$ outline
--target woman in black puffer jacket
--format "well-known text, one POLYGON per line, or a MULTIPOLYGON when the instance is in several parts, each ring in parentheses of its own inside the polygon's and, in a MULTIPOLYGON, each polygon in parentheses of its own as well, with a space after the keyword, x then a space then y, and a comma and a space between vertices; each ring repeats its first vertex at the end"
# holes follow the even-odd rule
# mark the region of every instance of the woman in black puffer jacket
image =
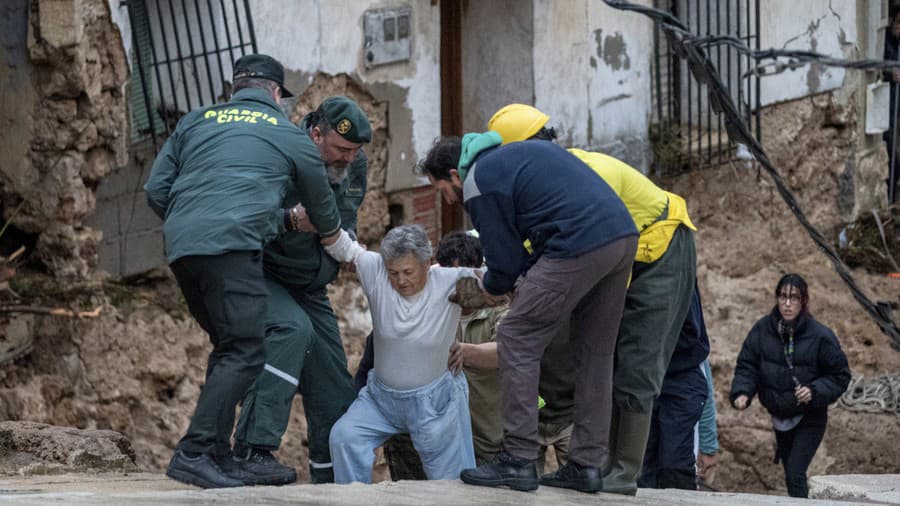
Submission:
POLYGON ((851 377, 847 360, 834 333, 809 315, 809 296, 806 282, 798 274, 787 274, 778 282, 775 293, 776 306, 771 313, 758 321, 748 335, 739 354, 730 396, 731 404, 739 410, 746 409, 755 394, 771 415, 777 443, 775 462, 781 461, 785 471, 785 479, 789 495, 796 497, 808 497, 806 471, 826 431, 828 405, 836 401, 847 388, 851 377))

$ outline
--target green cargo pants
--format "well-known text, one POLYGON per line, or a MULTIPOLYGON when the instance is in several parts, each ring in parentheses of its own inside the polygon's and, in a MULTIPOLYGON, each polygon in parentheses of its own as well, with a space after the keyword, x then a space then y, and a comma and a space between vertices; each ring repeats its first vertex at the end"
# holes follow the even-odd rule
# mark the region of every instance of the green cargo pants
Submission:
POLYGON ((634 264, 631 282, 626 295, 625 305, 617 341, 614 380, 614 399, 618 408, 625 411, 650 415, 654 399, 659 395, 664 377, 693 297, 696 275, 696 256, 693 232, 682 224, 676 231, 665 254, 654 263, 646 264, 638 262, 634 264))
POLYGON ((266 302, 265 367, 243 399, 240 417, 235 434, 236 444, 271 450, 277 449, 288 424, 293 396, 299 390, 302 396, 308 431, 310 476, 313 483, 331 482, 333 478, 328 440, 332 426, 343 414, 356 397, 340 336, 336 318, 324 288, 310 293, 287 289, 277 282, 266 278, 269 294, 266 302))

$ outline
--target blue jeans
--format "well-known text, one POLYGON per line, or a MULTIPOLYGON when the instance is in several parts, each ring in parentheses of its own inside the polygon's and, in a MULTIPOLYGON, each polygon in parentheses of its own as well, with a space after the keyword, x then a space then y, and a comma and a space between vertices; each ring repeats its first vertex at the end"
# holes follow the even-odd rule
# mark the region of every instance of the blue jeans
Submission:
POLYGON ((448 371, 428 385, 409 390, 397 390, 383 385, 371 370, 367 384, 345 414, 333 425, 329 440, 336 484, 344 484, 354 482, 370 483, 376 448, 381 446, 391 435, 408 432, 421 459, 428 479, 457 479, 463 469, 475 467, 470 418, 468 408, 468 387, 464 374, 453 375, 448 371))

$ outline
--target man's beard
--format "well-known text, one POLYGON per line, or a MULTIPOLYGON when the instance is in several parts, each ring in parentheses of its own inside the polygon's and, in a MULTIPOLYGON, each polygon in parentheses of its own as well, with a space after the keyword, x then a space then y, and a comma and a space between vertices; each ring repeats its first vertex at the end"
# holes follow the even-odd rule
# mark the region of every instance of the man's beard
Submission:
POLYGON ((331 165, 327 165, 326 168, 327 175, 330 183, 335 185, 343 182, 347 175, 347 167, 336 167, 331 165))

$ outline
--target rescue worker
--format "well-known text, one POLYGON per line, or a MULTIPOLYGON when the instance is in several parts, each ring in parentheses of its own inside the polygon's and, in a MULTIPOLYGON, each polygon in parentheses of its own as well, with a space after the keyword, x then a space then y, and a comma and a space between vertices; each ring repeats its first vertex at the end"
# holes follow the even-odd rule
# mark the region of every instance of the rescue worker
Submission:
MULTIPOLYGON (((280 464, 270 452, 278 449, 289 420, 292 400, 299 387, 307 421, 310 478, 313 483, 333 482, 333 476, 328 439, 331 427, 356 397, 335 315, 326 293, 327 284, 336 279, 340 265, 322 249, 317 234, 307 231, 290 231, 281 235, 265 247, 263 261, 267 291, 265 325, 266 359, 264 369, 243 399, 241 412, 235 435, 235 457, 255 462, 266 471, 258 484, 283 484, 297 481, 295 468, 280 464)), ((366 115, 355 102, 344 96, 329 97, 301 121, 300 128, 311 142, 303 143, 312 169, 327 172, 330 188, 336 200, 343 228, 355 236, 357 213, 366 193, 367 159, 361 147, 371 140, 372 129, 366 115)), ((290 207, 298 204, 300 193, 295 189, 287 193, 283 206, 290 207)), ((303 229, 310 230, 305 210, 297 209, 303 229)))
POLYGON ((545 484, 595 493, 602 489, 600 467, 607 458, 611 397, 613 357, 627 281, 635 253, 638 233, 624 205, 607 184, 574 156, 550 142, 519 142, 500 147, 502 139, 496 132, 438 139, 418 167, 449 205, 461 200, 480 235, 487 267, 482 279, 489 303, 499 302, 499 297, 515 290, 509 312, 499 326, 497 341, 502 386, 503 448, 494 461, 462 472, 460 477, 465 483, 484 486, 506 486, 518 490, 535 490, 538 486, 536 464, 540 443, 538 436, 538 388, 541 357, 562 324, 560 315, 573 314, 571 344, 575 360, 574 422, 568 462, 545 484), (526 239, 533 245, 531 254, 523 244, 526 239))
MULTIPOLYGON (((641 232, 616 345, 613 416, 609 441, 610 459, 603 472, 603 491, 634 495, 637 489, 636 479, 643 462, 650 426, 654 399, 658 394, 695 291, 696 259, 693 232, 695 228, 690 220, 684 199, 659 188, 640 172, 615 158, 599 153, 570 149, 570 153, 585 163, 611 187, 627 207, 631 222, 641 232)), ((545 127, 550 117, 533 107, 522 104, 511 104, 494 113, 487 127, 499 133, 505 143, 535 139, 552 141, 555 137, 554 129, 545 127)))
POLYGON ((163 219, 166 255, 192 315, 209 335, 213 348, 209 356, 206 377, 188 430, 177 446, 166 474, 173 479, 206 488, 239 486, 255 481, 254 464, 233 459, 230 443, 237 403, 264 367, 264 319, 267 291, 263 273, 262 248, 290 223, 296 209, 282 210, 280 206, 288 188, 293 184, 312 224, 321 231, 324 243, 336 240, 342 224, 324 168, 312 156, 317 153, 308 137, 287 119, 279 105, 282 97, 292 96, 284 87, 284 67, 270 56, 255 54, 242 56, 234 65, 234 95, 229 102, 197 109, 184 116, 157 156, 144 189, 151 209, 163 219))

